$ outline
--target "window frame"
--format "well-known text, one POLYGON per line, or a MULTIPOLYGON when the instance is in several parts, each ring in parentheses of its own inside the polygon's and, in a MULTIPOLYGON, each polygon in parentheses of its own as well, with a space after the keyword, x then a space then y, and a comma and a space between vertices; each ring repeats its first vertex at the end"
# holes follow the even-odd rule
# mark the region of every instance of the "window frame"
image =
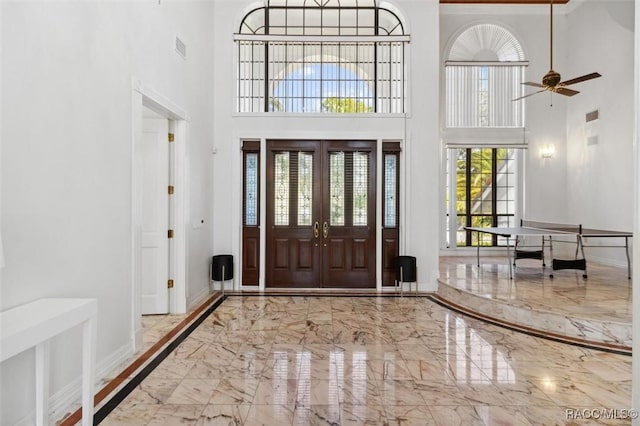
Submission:
MULTIPOLYGON (((446 234, 445 245, 452 249, 461 249, 477 247, 477 241, 474 241, 475 235, 469 231, 465 231, 464 244, 458 245, 459 218, 465 218, 463 226, 479 226, 472 219, 480 217, 489 217, 491 221, 490 227, 503 226, 498 218, 508 218, 510 224, 515 226, 521 207, 521 201, 520 195, 522 184, 522 149, 497 146, 481 147, 458 147, 448 149, 447 166, 445 172, 448 184, 446 194, 448 225, 445 223, 446 234), (470 177, 473 173, 470 166, 472 156, 470 154, 473 149, 491 149, 491 168, 489 180, 491 181, 491 213, 471 214, 471 205, 475 201, 469 196, 471 183, 470 177), (511 174, 513 175, 513 183, 505 188, 513 190, 513 211, 506 213, 498 213, 497 208, 498 199, 496 195, 500 187, 498 184, 500 175, 498 166, 497 149, 506 149, 512 151, 509 155, 513 170, 511 174), (458 173, 457 162, 457 151, 466 149, 465 162, 465 212, 458 215, 457 206, 458 202, 457 195, 457 177, 458 173)), ((483 247, 500 247, 506 244, 505 239, 496 236, 487 234, 487 238, 491 238, 491 244, 484 244, 483 247)))
MULTIPOLYGON (((356 1, 355 5, 341 7, 330 3, 305 2, 292 5, 271 5, 270 1, 263 7, 254 9, 244 16, 234 40, 238 47, 237 96, 236 108, 239 113, 274 112, 294 112, 343 113, 324 106, 324 101, 334 98, 363 102, 363 107, 350 108, 349 113, 405 113, 407 109, 407 56, 406 45, 410 39, 404 32, 404 25, 398 14, 373 2, 361 5, 356 1), (277 88, 288 79, 279 76, 285 69, 287 78, 292 72, 309 65, 323 67, 332 61, 323 47, 337 46, 340 56, 342 47, 348 44, 355 46, 355 58, 338 56, 340 69, 357 69, 356 75, 366 72, 367 80, 351 77, 339 83, 345 85, 362 82, 370 95, 363 97, 357 96, 342 97, 328 96, 321 85, 325 80, 320 77, 320 96, 302 97, 302 106, 297 110, 282 105, 291 102, 295 106, 297 97, 281 99, 276 93, 277 88), (293 43, 305 46, 320 45, 320 60, 310 61, 302 52, 302 67, 299 60, 289 60, 286 52, 293 43), (342 25, 341 14, 352 11, 359 17, 362 12, 373 11, 368 15, 370 22, 365 24, 356 19, 354 25, 342 25), (306 31, 306 14, 312 10, 320 16, 320 31, 306 31), (337 12, 338 24, 333 26, 325 25, 323 18, 327 12, 337 12), (270 25, 270 15, 277 11, 283 11, 284 16, 277 25, 270 25), (306 111, 306 102, 319 98, 321 107, 306 111), (300 12, 297 17, 302 23, 290 23, 288 14, 295 11, 300 12), (271 50, 284 47, 284 62, 271 50), (371 50, 362 59, 357 51, 364 48, 371 50), (325 34, 324 28, 337 28, 337 34, 325 34), (289 32, 289 25, 293 29, 302 29, 289 32)), ((313 25, 308 28, 318 29, 313 25)))

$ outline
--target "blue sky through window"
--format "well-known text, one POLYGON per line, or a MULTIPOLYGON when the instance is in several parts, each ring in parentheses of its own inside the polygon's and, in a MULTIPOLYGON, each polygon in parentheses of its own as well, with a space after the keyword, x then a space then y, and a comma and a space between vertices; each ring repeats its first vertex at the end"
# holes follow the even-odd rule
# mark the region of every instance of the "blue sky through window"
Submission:
POLYGON ((344 67, 334 64, 308 64, 294 70, 290 73, 275 86, 270 110, 275 111, 298 112, 323 112, 323 101, 328 98, 351 99, 362 102, 367 109, 372 108, 374 100, 373 95, 366 81, 362 80, 356 73, 344 67))

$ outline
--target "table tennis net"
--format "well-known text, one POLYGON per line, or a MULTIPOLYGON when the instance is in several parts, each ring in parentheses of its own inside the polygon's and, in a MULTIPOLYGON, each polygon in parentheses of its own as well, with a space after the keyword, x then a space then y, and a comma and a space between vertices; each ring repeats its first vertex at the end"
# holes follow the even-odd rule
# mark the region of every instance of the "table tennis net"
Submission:
POLYGON ((582 225, 570 224, 565 224, 527 220, 521 219, 521 226, 523 227, 534 228, 548 230, 559 232, 578 233, 579 235, 582 231, 582 225))

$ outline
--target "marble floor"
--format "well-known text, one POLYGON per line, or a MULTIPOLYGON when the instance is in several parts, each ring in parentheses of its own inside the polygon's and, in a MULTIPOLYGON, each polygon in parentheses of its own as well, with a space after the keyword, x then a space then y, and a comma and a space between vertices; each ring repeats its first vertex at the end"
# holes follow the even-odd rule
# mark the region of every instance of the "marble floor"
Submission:
POLYGON ((631 398, 631 357, 554 342, 492 325, 451 311, 435 303, 428 297, 358 297, 264 296, 229 296, 100 423, 106 425, 163 425, 184 424, 207 425, 362 425, 494 425, 631 424, 629 419, 573 419, 606 409, 619 410, 611 413, 623 418, 631 398))
POLYGON ((627 267, 617 267, 588 262, 588 279, 582 279, 582 271, 568 270, 555 271, 553 280, 549 277, 550 267, 543 272, 540 261, 527 259, 517 261, 513 279, 509 279, 509 269, 505 257, 481 257, 481 267, 477 266, 476 257, 451 257, 440 257, 440 281, 457 288, 487 298, 536 309, 556 312, 582 318, 625 322, 632 323, 632 282, 627 277, 627 267))
POLYGON ((631 353, 632 342, 632 282, 628 277, 627 268, 610 266, 589 262, 587 280, 582 277, 583 271, 569 270, 554 271, 554 278, 549 278, 550 268, 543 270, 540 261, 528 259, 519 260, 512 279, 509 279, 509 270, 505 257, 483 257, 479 268, 475 257, 442 257, 440 264, 440 282, 437 296, 454 308, 458 307, 467 312, 480 315, 489 320, 495 319, 510 326, 539 331, 550 337, 566 338, 575 342, 631 353))

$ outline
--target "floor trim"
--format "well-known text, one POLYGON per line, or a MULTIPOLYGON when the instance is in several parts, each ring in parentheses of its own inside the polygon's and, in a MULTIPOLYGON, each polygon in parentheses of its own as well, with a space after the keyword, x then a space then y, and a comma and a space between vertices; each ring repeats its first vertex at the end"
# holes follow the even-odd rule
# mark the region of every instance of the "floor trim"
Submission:
POLYGON ((488 323, 532 336, 593 350, 596 350, 628 356, 632 356, 632 348, 628 346, 622 345, 610 344, 582 339, 577 338, 521 325, 490 316, 482 314, 463 306, 450 301, 437 294, 431 294, 428 298, 443 307, 488 323))
MULTIPOLYGON (((95 411, 93 425, 99 424, 147 375, 212 312, 221 304, 225 297, 217 291, 158 341, 136 359, 113 379, 97 392, 94 398, 94 408, 105 400, 147 362, 149 363, 139 372, 119 391, 113 396, 107 400, 103 407, 95 411), (144 374, 126 394, 122 393, 124 389, 128 389, 131 382, 135 381, 143 372, 144 374), (111 402, 122 396, 115 405, 111 402), (108 411, 104 410, 107 405, 111 407, 108 411), (167 345, 165 349, 160 351, 164 345, 167 345), (165 355, 159 358, 167 350, 165 355), (149 368, 153 363, 153 367, 149 368)), ((71 426, 76 424, 82 419, 82 409, 81 407, 60 422, 58 426, 71 426)))

